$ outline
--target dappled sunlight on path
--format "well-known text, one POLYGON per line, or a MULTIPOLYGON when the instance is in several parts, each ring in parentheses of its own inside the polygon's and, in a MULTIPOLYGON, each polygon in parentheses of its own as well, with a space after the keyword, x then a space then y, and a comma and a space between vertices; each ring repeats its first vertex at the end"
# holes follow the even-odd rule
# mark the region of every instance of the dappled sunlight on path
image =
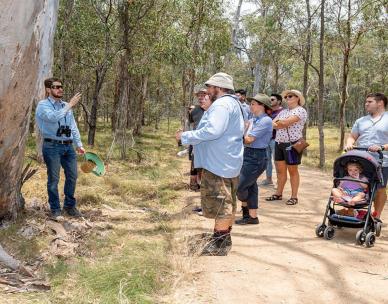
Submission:
MULTIPOLYGON (((175 298, 176 303, 268 303, 375 303, 383 303, 387 301, 388 257, 388 233, 384 226, 381 238, 377 238, 375 247, 369 249, 355 245, 355 236, 357 229, 337 229, 335 238, 329 241, 315 237, 315 225, 322 220, 324 210, 332 185, 331 174, 301 167, 301 186, 299 196, 299 204, 292 206, 284 205, 290 193, 290 189, 286 186, 283 201, 265 202, 264 197, 273 193, 274 187, 260 187, 259 225, 251 226, 233 226, 233 248, 227 257, 198 257, 193 266, 192 280, 182 287, 175 298)), ((204 232, 211 232, 213 222, 193 214, 188 220, 187 226, 196 227, 189 233, 204 232)), ((195 197, 199 203, 199 194, 190 194, 191 203, 195 197)), ((387 212, 381 220, 388 222, 387 212)))

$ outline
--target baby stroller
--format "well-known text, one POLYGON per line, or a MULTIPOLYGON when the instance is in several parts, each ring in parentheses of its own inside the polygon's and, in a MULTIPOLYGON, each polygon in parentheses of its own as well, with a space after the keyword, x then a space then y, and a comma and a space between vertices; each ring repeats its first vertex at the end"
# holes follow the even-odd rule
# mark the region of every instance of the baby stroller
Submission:
POLYGON ((356 235, 356 243, 362 246, 365 242, 366 247, 371 247, 374 245, 376 238, 380 236, 382 223, 372 217, 371 212, 372 202, 374 199, 378 183, 382 181, 382 169, 383 155, 380 150, 378 162, 367 150, 367 148, 362 148, 358 147, 353 150, 349 151, 336 159, 334 163, 333 172, 334 179, 333 183, 336 188, 341 181, 360 181, 343 177, 346 175, 346 166, 348 162, 357 162, 361 164, 363 168, 362 174, 368 179, 367 183, 368 187, 365 194, 365 200, 355 205, 349 205, 345 202, 338 203, 334 202, 333 197, 329 198, 322 223, 316 226, 315 232, 318 237, 323 237, 328 240, 333 239, 335 234, 335 227, 361 228, 356 235), (358 217, 340 215, 336 213, 336 206, 337 208, 342 207, 356 209, 363 217, 358 217), (362 212, 359 210, 365 210, 362 212))

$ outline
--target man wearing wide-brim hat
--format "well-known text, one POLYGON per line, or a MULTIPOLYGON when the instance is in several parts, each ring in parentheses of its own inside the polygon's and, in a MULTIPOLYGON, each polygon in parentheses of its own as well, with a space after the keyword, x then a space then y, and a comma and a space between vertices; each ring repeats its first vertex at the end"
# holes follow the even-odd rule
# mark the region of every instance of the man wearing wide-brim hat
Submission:
POLYGON ((257 216, 258 202, 258 187, 257 180, 267 167, 267 148, 271 139, 273 130, 272 123, 272 119, 267 115, 267 111, 272 109, 271 99, 267 95, 259 93, 253 97, 248 98, 250 105, 250 112, 253 117, 249 121, 249 126, 244 138, 244 145, 245 143, 243 165, 240 174, 239 184, 237 190, 237 197, 242 203, 243 218, 236 220, 236 224, 244 225, 249 224, 259 224, 259 220, 257 216))
POLYGON ((242 138, 244 131, 244 121, 241 107, 238 100, 231 95, 234 91, 233 80, 231 76, 225 73, 216 73, 205 84, 207 88, 207 93, 214 102, 204 114, 196 130, 185 132, 179 131, 176 136, 177 140, 181 140, 183 144, 190 144, 194 146, 194 167, 203 169, 201 188, 201 203, 204 217, 215 219, 214 233, 211 240, 202 250, 202 255, 227 255, 231 247, 232 243, 230 235, 236 209, 236 191, 238 184, 238 177, 242 165, 243 155, 243 143, 242 138))

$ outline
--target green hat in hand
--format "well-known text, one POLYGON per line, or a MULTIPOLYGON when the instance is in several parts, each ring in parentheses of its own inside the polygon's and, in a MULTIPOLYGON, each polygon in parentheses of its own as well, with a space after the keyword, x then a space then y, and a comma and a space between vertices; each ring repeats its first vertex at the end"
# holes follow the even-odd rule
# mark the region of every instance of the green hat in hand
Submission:
POLYGON ((90 152, 86 152, 84 155, 85 160, 82 164, 81 166, 81 170, 85 173, 89 173, 91 172, 97 176, 103 176, 105 173, 105 167, 103 162, 99 157, 97 154, 90 152))

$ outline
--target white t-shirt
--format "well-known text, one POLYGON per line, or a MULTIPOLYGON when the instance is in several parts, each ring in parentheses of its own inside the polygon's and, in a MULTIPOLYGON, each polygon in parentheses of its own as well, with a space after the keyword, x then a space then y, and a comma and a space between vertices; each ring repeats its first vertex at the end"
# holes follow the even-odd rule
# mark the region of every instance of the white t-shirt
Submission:
POLYGON ((283 143, 292 142, 296 141, 303 137, 303 127, 307 120, 307 112, 303 107, 299 106, 291 110, 289 109, 285 109, 280 112, 276 118, 276 120, 283 120, 288 118, 291 116, 296 116, 300 118, 300 120, 294 123, 286 128, 281 129, 277 129, 275 141, 279 143, 283 143), (287 132, 288 129, 288 134, 287 132))

